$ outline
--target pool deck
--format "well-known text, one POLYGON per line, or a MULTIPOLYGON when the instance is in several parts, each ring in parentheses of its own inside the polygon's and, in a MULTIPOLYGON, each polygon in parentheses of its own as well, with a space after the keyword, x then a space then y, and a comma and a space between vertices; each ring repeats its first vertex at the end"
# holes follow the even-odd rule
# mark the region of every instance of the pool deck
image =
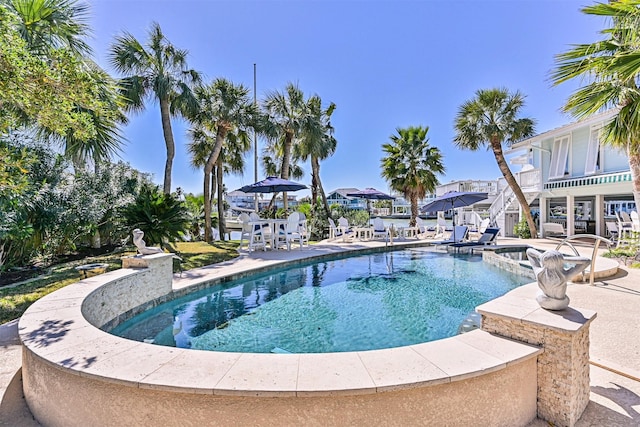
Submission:
MULTIPOLYGON (((636 327, 640 310, 640 271, 623 268, 616 276, 596 281, 595 287, 583 284, 569 285, 568 292, 572 306, 598 311, 598 317, 591 326, 591 401, 577 426, 600 425, 640 425, 640 328, 636 327)), ((230 274, 241 274, 258 266, 275 265, 284 261, 333 254, 351 250, 382 247, 384 242, 323 242, 302 250, 255 252, 249 254, 243 251, 240 257, 224 263, 193 270, 174 276, 174 290, 230 274)), ((21 345, 17 335, 17 320, 0 326, 0 426, 25 426, 36 425, 22 396, 21 371, 21 345)), ((499 245, 525 244, 541 249, 554 249, 559 241, 540 239, 523 241, 516 239, 500 238, 499 245)), ((395 241, 394 246, 414 245, 416 240, 395 241)), ((591 256, 591 249, 587 247, 577 247, 583 256, 591 256)), ((531 426, 548 425, 541 421, 534 421, 531 426)))

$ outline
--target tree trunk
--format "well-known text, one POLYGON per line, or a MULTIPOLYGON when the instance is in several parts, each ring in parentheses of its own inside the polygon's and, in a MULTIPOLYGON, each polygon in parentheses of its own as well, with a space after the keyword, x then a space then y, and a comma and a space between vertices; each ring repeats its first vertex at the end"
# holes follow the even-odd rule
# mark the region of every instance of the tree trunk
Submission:
POLYGON ((218 209, 218 228, 220 240, 225 241, 226 228, 224 214, 223 176, 224 170, 223 166, 222 157, 219 156, 217 161, 216 174, 217 179, 218 209))
POLYGON ((318 190, 318 183, 317 164, 317 160, 312 154, 310 164, 311 162, 312 171, 311 192, 312 194, 311 199, 311 203, 312 207, 317 204, 318 190))
POLYGON ((175 145, 172 130, 170 116, 169 103, 168 99, 160 99, 161 120, 166 147, 167 156, 165 166, 164 181, 163 190, 165 194, 171 194, 172 167, 173 161, 175 154, 175 145))
POLYGON ((327 217, 329 217, 330 213, 330 209, 328 203, 321 181, 320 176, 320 164, 319 160, 316 156, 312 156, 311 158, 312 174, 316 176, 317 190, 320 194, 327 217))
POLYGON ((99 230, 98 231, 97 227, 92 236, 91 243, 91 247, 95 249, 99 249, 101 246, 101 238, 99 230))
POLYGON ((501 141, 493 139, 495 140, 490 141, 497 163, 507 183, 513 191, 521 207, 528 224, 532 238, 537 238, 537 232, 534 220, 528 203, 525 196, 512 173, 504 157, 501 141))
POLYGON ((205 223, 204 238, 205 242, 210 243, 212 239, 210 223, 211 213, 212 208, 211 197, 211 173, 205 166, 204 175, 204 186, 203 190, 204 200, 204 213, 205 223), (206 219, 209 218, 209 220, 206 219))
MULTIPOLYGON (((282 179, 289 179, 289 172, 291 152, 292 147, 293 135, 290 131, 286 131, 285 138, 283 150, 283 157, 281 169, 280 174, 282 179)), ((287 193, 283 191, 283 205, 285 212, 288 208, 287 193)))
POLYGON ((212 151, 207 159, 204 170, 205 174, 205 187, 204 191, 205 211, 205 241, 209 244, 212 240, 211 232, 212 226, 211 214, 213 197, 215 193, 215 191, 213 183, 214 175, 212 175, 213 170, 218 160, 226 134, 225 126, 220 126, 218 131, 216 134, 216 142, 212 151), (212 182, 211 189, 207 189, 209 178, 212 182))
POLYGON ((640 152, 637 150, 633 150, 631 144, 627 144, 627 151, 628 159, 632 181, 633 189, 633 194, 636 207, 636 211, 640 212, 640 152))
POLYGON ((418 200, 417 195, 414 191, 409 195, 411 207, 411 217, 409 222, 409 226, 411 227, 415 227, 416 225, 416 217, 417 219, 419 209, 418 208, 418 200))

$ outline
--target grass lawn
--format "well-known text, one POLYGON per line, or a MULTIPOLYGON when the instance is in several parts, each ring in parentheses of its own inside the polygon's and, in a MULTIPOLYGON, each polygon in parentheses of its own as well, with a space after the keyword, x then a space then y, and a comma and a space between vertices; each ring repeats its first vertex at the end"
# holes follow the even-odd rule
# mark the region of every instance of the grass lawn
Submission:
MULTIPOLYGON (((0 288, 0 324, 19 318, 29 306, 42 297, 56 290, 80 280, 80 275, 74 268, 82 264, 96 263, 109 263, 108 272, 122 267, 121 257, 136 254, 133 246, 128 251, 94 257, 90 257, 80 260, 52 266, 48 273, 20 284, 0 288)), ((220 242, 209 244, 202 242, 180 242, 172 245, 172 251, 176 251, 183 260, 182 269, 187 270, 228 260, 237 257, 238 241, 220 242)), ((179 268, 177 262, 174 265, 174 272, 179 268)))

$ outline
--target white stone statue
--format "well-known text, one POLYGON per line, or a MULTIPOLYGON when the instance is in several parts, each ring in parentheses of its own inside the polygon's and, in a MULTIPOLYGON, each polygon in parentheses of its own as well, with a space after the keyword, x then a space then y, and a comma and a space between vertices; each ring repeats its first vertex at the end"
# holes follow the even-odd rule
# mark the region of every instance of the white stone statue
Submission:
POLYGON ((553 250, 546 251, 542 253, 530 247, 526 252, 532 267, 541 291, 536 298, 541 307, 551 310, 561 310, 567 308, 570 302, 569 298, 566 294, 567 286, 567 281, 585 269, 591 262, 590 258, 578 257, 566 257, 560 252, 553 250), (570 264, 574 266, 565 269, 565 263, 570 264))
POLYGON ((160 253, 164 252, 162 248, 156 247, 147 247, 145 241, 143 240, 144 232, 139 229, 135 229, 132 231, 133 237, 133 241, 137 249, 139 254, 143 255, 147 255, 160 253))

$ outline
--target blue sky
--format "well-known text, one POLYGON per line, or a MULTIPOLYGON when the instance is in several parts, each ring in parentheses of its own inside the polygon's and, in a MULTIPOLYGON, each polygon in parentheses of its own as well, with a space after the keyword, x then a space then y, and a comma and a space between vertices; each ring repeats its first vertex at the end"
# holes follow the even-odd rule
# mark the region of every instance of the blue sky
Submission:
MULTIPOLYGON (((221 76, 253 89, 253 64, 257 63, 257 91, 259 100, 269 91, 282 90, 288 82, 297 83, 307 96, 314 94, 337 105, 332 121, 338 143, 336 154, 321 164, 321 175, 326 192, 341 187, 375 187, 383 191, 389 188, 380 175, 381 147, 398 128, 416 125, 429 126, 430 144, 442 150, 447 174, 440 176, 441 183, 462 179, 495 179, 501 176, 491 151, 463 152, 453 146, 453 122, 460 104, 473 97, 476 90, 500 87, 522 92, 527 98, 523 114, 536 120, 536 132, 543 132, 574 120, 560 110, 569 94, 579 86, 579 80, 553 88, 549 80, 555 57, 573 44, 595 42, 606 21, 579 12, 589 1, 556 0, 450 1, 441 0, 405 1, 296 1, 92 0, 91 9, 92 44, 97 61, 108 70, 107 53, 115 35, 127 30, 144 43, 150 23, 156 20, 174 46, 189 50, 188 65, 204 73, 207 81, 221 76)), ((131 116, 124 133, 128 141, 121 157, 140 170, 153 173, 155 182, 162 184, 165 154, 158 104, 149 103, 145 112, 131 116)), ((186 151, 186 123, 173 120, 177 150, 173 172, 173 185, 195 193, 202 192, 202 171, 191 169, 186 151)), ((250 153, 244 175, 224 178, 229 191, 254 181, 253 157, 250 153)), ((309 172, 301 181, 310 184, 309 172)))

